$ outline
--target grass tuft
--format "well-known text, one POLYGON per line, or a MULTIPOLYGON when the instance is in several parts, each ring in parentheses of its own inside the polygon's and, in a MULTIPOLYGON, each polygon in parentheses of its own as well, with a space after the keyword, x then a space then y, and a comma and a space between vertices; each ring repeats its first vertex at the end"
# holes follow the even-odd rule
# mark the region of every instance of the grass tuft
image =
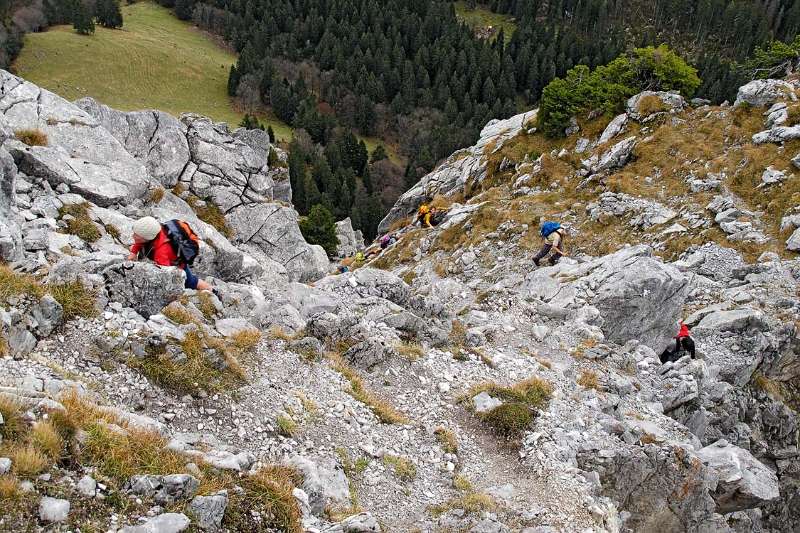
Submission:
POLYGON ((297 434, 299 427, 297 423, 293 419, 286 415, 280 414, 276 419, 276 425, 278 429, 278 433, 283 436, 289 438, 293 437, 297 434))
POLYGON ((22 496, 22 492, 20 488, 18 479, 15 476, 7 474, 0 476, 0 502, 18 501, 22 496))
POLYGON ((489 512, 496 512, 499 508, 499 504, 493 497, 487 494, 478 492, 468 492, 468 493, 450 500, 441 504, 431 506, 429 509, 432 514, 437 517, 453 509, 462 509, 469 515, 476 515, 489 512))
POLYGON ((592 370, 582 370, 580 375, 577 380, 577 383, 581 386, 587 389, 593 389, 598 391, 602 390, 600 383, 598 374, 592 370))
POLYGON ((12 462, 12 470, 18 477, 27 478, 31 478, 37 476, 51 466, 51 462, 46 455, 32 444, 13 446, 5 452, 12 462))
POLYGON ((190 311, 178 302, 172 302, 162 310, 162 314, 168 319, 178 325, 186 325, 197 322, 195 318, 190 311))
POLYGON ((150 199, 153 204, 157 204, 161 202, 164 197, 166 192, 164 188, 159 186, 151 190, 150 195, 150 199))
POLYGON ((23 129, 15 131, 15 135, 16 139, 29 146, 48 146, 49 143, 47 134, 38 129, 23 129))
POLYGON ((100 239, 102 235, 100 229, 92 220, 89 215, 89 204, 85 202, 80 204, 74 204, 62 206, 59 210, 60 217, 64 217, 68 215, 72 217, 67 223, 66 233, 77 236, 85 242, 93 243, 100 239))
POLYGON ((5 302, 12 297, 27 296, 35 298, 39 298, 44 295, 45 291, 44 287, 32 276, 16 272, 8 266, 4 264, 0 264, 0 302, 5 302))
POLYGON ((246 374, 228 346, 222 340, 209 338, 197 329, 187 333, 184 340, 179 345, 186 358, 178 362, 174 361, 167 353, 148 353, 142 360, 131 356, 127 361, 128 365, 139 370, 149 379, 158 385, 182 394, 191 394, 201 390, 212 392, 222 392, 233 389, 247 380, 246 374), (208 359, 211 354, 226 362, 224 368, 218 368, 208 359))
POLYGON ((53 463, 57 462, 62 456, 64 441, 54 425, 48 421, 39 421, 33 427, 30 433, 30 442, 49 459, 53 463))
POLYGON ((442 448, 447 453, 455 454, 458 453, 458 445, 456 436, 453 431, 442 426, 438 426, 434 431, 434 435, 442 448))
POLYGON ((0 435, 4 439, 13 440, 19 438, 23 433, 27 431, 27 425, 25 421, 22 406, 8 396, 4 395, 0 395, 0 414, 4 420, 4 424, 0 425, 0 435))
POLYGON ((64 320, 69 321, 75 318, 80 317, 89 318, 97 316, 98 312, 96 306, 96 293, 88 288, 80 281, 76 281, 53 285, 48 286, 49 291, 55 300, 62 306, 64 314, 64 320))
POLYGON ((354 368, 348 365, 340 354, 334 353, 329 353, 328 357, 334 369, 345 377, 350 383, 351 387, 347 392, 357 400, 365 404, 375 415, 381 422, 389 424, 407 424, 409 421, 407 417, 396 409, 387 401, 382 399, 367 388, 363 380, 354 368))
POLYGON ((197 307, 206 319, 209 320, 213 318, 216 315, 217 311, 212 299, 212 294, 207 291, 201 291, 197 293, 197 307))
POLYGON ((260 525, 268 530, 277 530, 289 533, 302 533, 302 515, 297 502, 292 493, 295 486, 301 482, 297 472, 289 468, 278 466, 270 466, 258 470, 255 474, 241 478, 240 485, 246 490, 244 494, 233 493, 223 521, 223 527, 233 531, 253 531, 252 516, 260 516, 263 521, 260 525))
POLYGON ((534 415, 530 407, 523 403, 519 402, 508 402, 496 407, 490 411, 480 415, 482 420, 494 429, 498 434, 506 436, 517 434, 523 431, 533 420, 534 415))
POLYGON ((399 355, 411 362, 416 361, 423 357, 425 353, 420 344, 408 342, 403 342, 396 345, 395 348, 399 355))
POLYGON ((410 459, 404 457, 393 455, 384 455, 383 459, 383 463, 393 469, 394 473, 400 480, 408 482, 409 481, 413 481, 416 477, 417 472, 416 467, 410 459))
POLYGON ((245 353, 254 351, 261 339, 261 332, 254 329, 247 329, 236 332, 232 335, 230 340, 235 349, 240 353, 245 353))

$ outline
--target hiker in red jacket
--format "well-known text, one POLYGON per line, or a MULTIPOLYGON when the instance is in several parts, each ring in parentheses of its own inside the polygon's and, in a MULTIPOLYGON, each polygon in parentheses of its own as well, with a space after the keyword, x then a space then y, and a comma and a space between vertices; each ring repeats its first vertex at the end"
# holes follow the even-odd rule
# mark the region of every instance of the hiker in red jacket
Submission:
POLYGON ((664 363, 671 361, 677 361, 681 356, 681 352, 684 351, 689 353, 692 359, 694 359, 696 354, 695 349, 695 344, 692 338, 689 330, 682 320, 679 323, 679 332, 674 338, 675 342, 674 349, 670 346, 667 347, 660 357, 661 362, 664 363))
POLYGON ((182 269, 186 275, 185 287, 190 289, 197 290, 213 291, 212 286, 192 273, 188 265, 180 262, 166 230, 154 217, 143 217, 135 222, 133 228, 134 243, 131 248, 128 260, 135 261, 143 258, 152 260, 156 264, 160 266, 175 266, 182 269))

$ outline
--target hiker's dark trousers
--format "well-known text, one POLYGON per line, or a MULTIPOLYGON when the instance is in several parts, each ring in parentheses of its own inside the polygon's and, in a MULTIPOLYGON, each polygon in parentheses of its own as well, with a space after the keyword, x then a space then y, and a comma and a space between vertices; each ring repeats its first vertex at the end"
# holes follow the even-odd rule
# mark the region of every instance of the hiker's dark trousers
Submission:
POLYGON ((661 354, 660 359, 662 363, 677 361, 681 356, 681 352, 688 352, 693 360, 695 357, 695 342, 689 337, 684 337, 676 339, 674 347, 669 347, 661 354))
MULTIPOLYGON (((534 262, 538 264, 539 261, 549 254, 553 246, 546 243, 534 258, 534 262)), ((548 260, 551 265, 555 265, 563 255, 557 252, 548 259, 548 260)))

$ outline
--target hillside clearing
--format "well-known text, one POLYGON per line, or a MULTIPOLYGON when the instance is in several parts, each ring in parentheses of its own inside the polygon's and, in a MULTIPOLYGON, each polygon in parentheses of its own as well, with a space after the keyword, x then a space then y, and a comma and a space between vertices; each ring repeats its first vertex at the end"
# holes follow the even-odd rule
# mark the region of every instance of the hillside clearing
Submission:
MULTIPOLYGON (((495 13, 485 6, 478 4, 475 9, 470 9, 464 0, 454 2, 457 17, 476 31, 485 29, 489 27, 495 27, 497 32, 501 27, 504 31, 506 44, 509 42, 516 28, 513 18, 506 15, 495 13)), ((493 34, 492 39, 496 36, 493 34)))
MULTIPOLYGON (((236 60, 236 56, 190 24, 177 19, 166 9, 148 1, 122 6, 125 26, 120 30, 110 30, 98 26, 94 35, 81 37, 68 26, 57 26, 45 32, 28 34, 20 56, 13 66, 17 74, 70 100, 91 96, 112 107, 125 111, 156 108, 177 116, 185 112, 199 113, 235 127, 242 117, 227 94, 227 80, 230 67, 236 60)), ((288 139, 291 134, 290 128, 276 119, 260 117, 263 123, 271 125, 279 138, 288 139)))

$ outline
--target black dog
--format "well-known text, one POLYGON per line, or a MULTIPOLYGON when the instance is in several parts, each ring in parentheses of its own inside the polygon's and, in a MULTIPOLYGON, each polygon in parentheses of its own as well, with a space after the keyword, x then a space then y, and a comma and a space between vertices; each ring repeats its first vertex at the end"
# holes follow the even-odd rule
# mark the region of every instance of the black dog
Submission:
POLYGON ((675 362, 683 356, 681 352, 688 352, 693 360, 696 354, 695 349, 695 344, 691 337, 676 338, 674 346, 671 345, 667 347, 661 355, 660 360, 662 364, 669 362, 675 362))

